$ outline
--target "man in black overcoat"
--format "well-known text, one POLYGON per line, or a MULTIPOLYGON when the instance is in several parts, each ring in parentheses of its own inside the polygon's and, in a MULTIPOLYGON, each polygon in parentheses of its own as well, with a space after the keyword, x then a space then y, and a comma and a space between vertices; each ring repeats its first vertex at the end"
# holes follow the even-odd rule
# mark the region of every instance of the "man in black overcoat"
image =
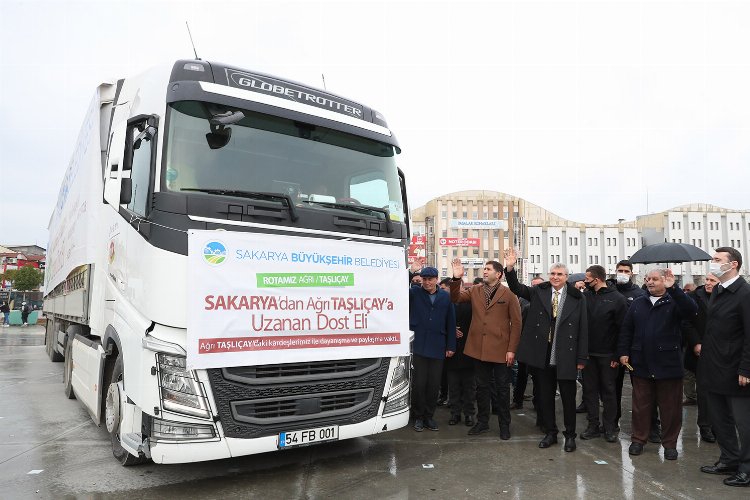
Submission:
POLYGON ((738 274, 743 262, 739 251, 731 247, 716 248, 708 271, 719 279, 720 283, 714 287, 709 302, 706 325, 700 355, 698 369, 705 377, 705 384, 708 389, 709 414, 714 433, 721 451, 719 461, 713 465, 701 467, 702 472, 714 474, 732 474, 723 481, 727 486, 750 487, 750 285, 738 274))

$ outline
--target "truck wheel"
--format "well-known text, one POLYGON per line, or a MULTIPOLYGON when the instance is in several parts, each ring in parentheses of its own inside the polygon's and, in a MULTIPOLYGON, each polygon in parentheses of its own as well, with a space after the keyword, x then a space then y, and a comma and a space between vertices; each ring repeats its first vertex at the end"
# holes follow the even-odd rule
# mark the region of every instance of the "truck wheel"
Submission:
POLYGON ((118 383, 123 380, 123 366, 122 355, 118 353, 113 369, 107 390, 105 402, 105 419, 106 427, 110 435, 114 457, 124 466, 130 466, 140 464, 146 461, 146 457, 137 457, 131 454, 122 447, 119 434, 122 415, 120 406, 121 396, 118 383))
POLYGON ((52 362, 59 362, 64 360, 63 356, 56 350, 57 344, 57 322, 53 320, 47 320, 46 329, 46 336, 45 341, 47 354, 52 362))
POLYGON ((63 376, 64 392, 68 399, 75 399, 76 397, 73 390, 72 383, 72 372, 73 366, 72 351, 73 337, 69 337, 66 343, 65 350, 65 354, 63 372, 63 376))

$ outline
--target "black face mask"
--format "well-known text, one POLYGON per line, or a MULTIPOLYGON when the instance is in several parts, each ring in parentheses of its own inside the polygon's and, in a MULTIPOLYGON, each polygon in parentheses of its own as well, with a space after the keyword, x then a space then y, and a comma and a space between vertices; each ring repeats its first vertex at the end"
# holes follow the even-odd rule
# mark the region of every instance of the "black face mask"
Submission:
POLYGON ((588 282, 584 281, 584 285, 587 290, 591 291, 595 291, 594 285, 593 284, 593 280, 588 282))

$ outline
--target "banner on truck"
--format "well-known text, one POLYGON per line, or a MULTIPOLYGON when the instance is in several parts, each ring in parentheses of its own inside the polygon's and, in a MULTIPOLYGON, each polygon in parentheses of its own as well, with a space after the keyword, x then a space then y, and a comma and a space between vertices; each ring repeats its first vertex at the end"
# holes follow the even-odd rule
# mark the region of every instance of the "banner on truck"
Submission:
POLYGON ((407 355, 409 351, 408 306, 404 248, 359 242, 262 234, 190 230, 188 234, 188 286, 187 364, 190 369, 407 355))

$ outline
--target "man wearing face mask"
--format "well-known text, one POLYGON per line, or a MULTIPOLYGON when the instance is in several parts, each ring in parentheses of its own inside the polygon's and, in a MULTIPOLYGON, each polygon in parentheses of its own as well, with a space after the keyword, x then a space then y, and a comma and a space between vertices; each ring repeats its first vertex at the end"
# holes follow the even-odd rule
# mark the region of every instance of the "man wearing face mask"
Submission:
POLYGON ((616 354, 618 336, 627 308, 625 297, 606 285, 606 271, 602 266, 594 265, 586 269, 584 282, 588 319, 588 339, 589 360, 583 372, 583 399, 588 415, 588 428, 581 434, 582 439, 592 439, 600 436, 599 402, 600 396, 603 404, 603 421, 604 435, 607 442, 616 443, 615 421, 617 409, 615 384, 619 365, 616 354))
POLYGON ((721 451, 719 459, 714 465, 701 467, 701 472, 713 474, 734 474, 724 480, 724 484, 729 486, 750 487, 750 285, 738 274, 743 262, 739 251, 730 247, 716 248, 708 271, 720 280, 711 293, 707 312, 706 327, 701 346, 698 369, 705 379, 705 385, 708 389, 708 403, 710 420, 721 451))
MULTIPOLYGON (((633 276, 633 264, 628 260, 622 260, 617 263, 616 270, 616 280, 608 280, 608 284, 615 286, 616 290, 625 297, 628 309, 633 301, 639 297, 648 295, 645 290, 635 285, 632 280, 633 276)), ((619 432, 619 423, 622 412, 621 403, 625 372, 627 370, 621 364, 617 370, 617 375, 615 383, 617 410, 615 421, 615 432, 619 432)), ((650 435, 648 439, 651 442, 660 443, 660 423, 658 419, 658 414, 654 410, 650 435)))

